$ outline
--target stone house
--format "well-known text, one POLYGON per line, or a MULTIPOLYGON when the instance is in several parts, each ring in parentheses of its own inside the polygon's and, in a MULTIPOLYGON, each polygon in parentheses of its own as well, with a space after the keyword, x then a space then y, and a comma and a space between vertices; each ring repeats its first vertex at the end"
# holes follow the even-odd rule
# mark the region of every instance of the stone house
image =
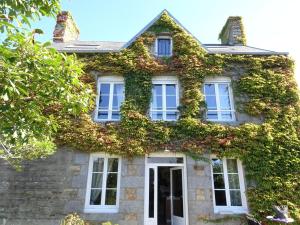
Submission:
MULTIPOLYGON (((49 158, 25 163, 23 172, 17 172, 4 162, 0 162, 1 169, 0 188, 0 224, 6 225, 27 224, 57 224, 67 213, 78 212, 84 219, 95 222, 111 221, 120 225, 188 225, 215 224, 218 219, 226 218, 221 224, 242 224, 239 216, 248 212, 249 208, 247 202, 245 172, 241 160, 233 158, 218 159, 213 153, 204 155, 212 162, 196 161, 184 153, 170 151, 166 148, 160 151, 129 159, 118 155, 111 155, 104 152, 86 153, 64 146, 49 158)), ((128 42, 96 41, 79 41, 79 30, 69 14, 64 12, 58 16, 52 45, 59 51, 81 55, 112 53, 121 51, 129 47, 165 13, 185 32, 197 41, 208 54, 231 55, 264 56, 278 55, 287 56, 287 54, 253 47, 245 45, 245 36, 240 17, 230 17, 223 29, 221 38, 222 44, 204 44, 199 41, 171 15, 164 10, 128 42)), ((239 71, 235 70, 223 75, 207 77, 204 81, 203 90, 207 107, 205 119, 211 122, 236 126, 245 122, 260 123, 262 118, 253 117, 236 110, 235 98, 231 82, 239 77, 239 71)), ((179 117, 178 107, 180 106, 181 84, 174 72, 152 76, 152 95, 148 113, 151 120, 176 121, 179 117)), ((91 118, 98 123, 120 120, 120 106, 124 99, 124 77, 119 74, 100 73, 95 73, 97 90, 96 108, 91 118)), ((150 49, 154 57, 166 59, 173 56, 173 36, 163 30, 156 38, 150 49)))

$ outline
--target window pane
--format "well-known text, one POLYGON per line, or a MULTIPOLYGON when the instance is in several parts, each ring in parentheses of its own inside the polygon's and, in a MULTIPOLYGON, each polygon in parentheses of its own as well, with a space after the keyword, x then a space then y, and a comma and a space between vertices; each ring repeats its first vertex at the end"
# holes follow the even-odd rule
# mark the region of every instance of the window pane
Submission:
POLYGON ((113 102, 112 109, 115 110, 120 110, 120 107, 122 103, 124 100, 124 96, 119 95, 117 96, 113 96, 113 102))
POLYGON ((124 100, 124 85, 122 84, 115 84, 114 87, 114 92, 113 101, 113 105, 112 103, 113 110, 119 110, 121 105, 124 100))
POLYGON ((90 201, 90 205, 100 205, 101 203, 101 198, 102 190, 97 189, 95 190, 96 189, 93 190, 92 188, 91 192, 90 201))
POLYGON ((222 160, 218 159, 214 159, 212 160, 213 166, 213 173, 223 173, 223 164, 222 160))
POLYGON ((118 158, 109 158, 108 161, 108 172, 118 172, 118 158))
POLYGON ((240 187, 239 182, 239 178, 238 174, 228 174, 229 184, 229 189, 239 189, 240 187))
POLYGON ((225 206, 227 205, 226 201, 226 197, 225 190, 224 191, 222 190, 215 190, 215 198, 216 206, 225 206))
POLYGON ((102 177, 103 177, 102 173, 93 173, 92 176, 92 181, 91 188, 101 188, 102 186, 102 177))
POLYGON ((118 174, 116 173, 108 173, 107 176, 107 180, 106 187, 109 188, 117 188, 117 182, 118 174))
POLYGON ((152 112, 151 114, 151 118, 154 120, 162 120, 163 119, 163 115, 162 112, 152 112))
POLYGON ((101 111, 99 112, 98 113, 98 119, 108 119, 108 111, 101 111))
POLYGON ((207 96, 205 97, 207 108, 207 109, 212 110, 216 110, 217 108, 216 101, 216 97, 214 96, 207 96))
POLYGON ((106 194, 105 205, 116 205, 116 197, 117 191, 115 190, 106 190, 106 194))
POLYGON ((231 108, 229 96, 220 96, 220 104, 221 110, 230 110, 231 108))
POLYGON ((103 172, 104 160, 103 158, 97 158, 93 160, 93 172, 103 172))
POLYGON ((228 96, 229 94, 229 85, 227 84, 219 84, 219 94, 222 95, 228 96))
POLYGON ((162 84, 156 84, 154 85, 153 85, 152 89, 152 93, 153 97, 155 95, 160 95, 161 97, 162 93, 162 84))
POLYGON ((177 120, 177 112, 166 112, 166 119, 169 120, 177 120))
POLYGON ((176 98, 176 96, 167 96, 166 99, 166 105, 167 109, 177 109, 176 98))
POLYGON ((166 56, 170 55, 170 46, 171 42, 170 39, 158 39, 158 55, 162 56, 166 56))
POLYGON ((224 179, 223 174, 215 174, 213 175, 214 181, 214 188, 217 189, 225 189, 224 179))
POLYGON ((230 192, 231 206, 242 206, 241 198, 241 194, 239 190, 231 190, 230 192))
POLYGON ((213 84, 205 84, 205 86, 204 91, 205 95, 215 95, 215 85, 213 84))
POLYGON ((110 91, 110 84, 101 84, 100 87, 100 95, 109 95, 110 91))
POLYGON ((227 159, 227 167, 228 173, 238 173, 237 160, 235 159, 227 159))
POLYGON ((231 116, 233 115, 232 112, 221 112, 221 119, 224 120, 232 120, 233 117, 231 116))
POLYGON ((113 94, 116 95, 124 95, 124 85, 122 84, 114 84, 114 89, 113 94))
POLYGON ((112 112, 112 119, 115 120, 120 120, 120 112, 118 111, 114 111, 116 112, 112 112))
POLYGON ((218 119, 218 115, 217 112, 213 111, 208 111, 207 114, 207 119, 213 120, 217 120, 218 119))
POLYGON ((176 85, 174 84, 167 84, 166 87, 166 95, 176 95, 176 85))
POLYGON ((157 110, 162 110, 162 96, 154 96, 152 99, 152 109, 157 110))
POLYGON ((102 109, 108 109, 109 103, 109 96, 107 95, 100 95, 99 102, 99 108, 102 109))
POLYGON ((153 85, 152 90, 152 108, 158 110, 162 110, 162 85, 160 84, 156 85, 153 85))

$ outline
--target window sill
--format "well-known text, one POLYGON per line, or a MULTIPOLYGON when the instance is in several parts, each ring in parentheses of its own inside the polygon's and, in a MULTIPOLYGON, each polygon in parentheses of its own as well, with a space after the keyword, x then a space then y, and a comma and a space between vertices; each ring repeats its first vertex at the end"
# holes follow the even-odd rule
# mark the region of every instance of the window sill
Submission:
POLYGON ((117 208, 85 208, 84 211, 84 213, 118 213, 119 209, 117 208))
POLYGON ((100 122, 104 123, 109 122, 120 122, 121 120, 120 119, 116 120, 110 119, 112 120, 106 120, 98 119, 94 119, 95 122, 100 122))
POLYGON ((243 214, 248 213, 248 210, 242 207, 233 208, 229 207, 220 207, 222 208, 215 207, 214 209, 214 213, 217 214, 225 215, 230 214, 243 214))

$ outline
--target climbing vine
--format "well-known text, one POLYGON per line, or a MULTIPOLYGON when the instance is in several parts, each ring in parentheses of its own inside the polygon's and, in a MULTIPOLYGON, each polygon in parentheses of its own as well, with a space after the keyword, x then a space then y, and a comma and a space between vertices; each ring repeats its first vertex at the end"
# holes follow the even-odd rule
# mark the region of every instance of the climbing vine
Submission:
POLYGON ((209 152, 213 152, 221 156, 235 156, 243 161, 249 182, 247 195, 251 210, 257 216, 265 217, 274 204, 284 204, 289 206, 293 217, 300 221, 300 174, 300 116, 299 97, 296 84, 293 75, 293 61, 286 56, 257 56, 217 55, 207 54, 195 39, 184 31, 167 14, 163 14, 160 19, 132 43, 130 47, 116 53, 107 53, 81 56, 81 60, 85 63, 86 76, 82 78, 87 82, 95 84, 94 74, 119 74, 124 76, 126 97, 121 110, 122 118, 120 122, 94 123, 90 115, 84 114, 78 117, 62 121, 57 139, 58 143, 65 144, 86 152, 92 152, 101 151, 131 157, 165 149, 193 154, 201 154, 209 152), (232 77, 235 100, 239 112, 255 118, 257 122, 235 125, 207 122, 202 118, 205 110, 204 98, 201 89, 205 77, 219 75, 232 77), (182 91, 181 96, 180 117, 177 122, 154 122, 149 119, 148 112, 151 99, 151 80, 153 75, 166 74, 175 74, 179 79, 182 91), (156 58, 151 54, 156 35, 167 34, 171 36, 173 41, 173 54, 171 58, 156 58))

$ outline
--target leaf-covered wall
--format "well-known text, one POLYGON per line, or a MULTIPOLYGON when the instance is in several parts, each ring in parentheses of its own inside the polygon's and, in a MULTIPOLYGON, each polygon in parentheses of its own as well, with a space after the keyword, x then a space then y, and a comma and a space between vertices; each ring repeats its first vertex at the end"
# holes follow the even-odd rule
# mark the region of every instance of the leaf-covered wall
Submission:
POLYGON ((252 213, 263 217, 267 216, 273 204, 288 205, 294 218, 300 222, 300 119, 299 96, 294 78, 293 61, 286 56, 263 56, 217 55, 207 54, 195 39, 185 32, 165 12, 160 19, 143 34, 128 48, 116 53, 106 53, 81 56, 81 60, 85 63, 86 76, 82 78, 88 83, 96 84, 91 74, 119 74, 125 76, 125 91, 126 99, 122 107, 122 120, 118 123, 94 123, 88 113, 78 118, 71 118, 62 122, 57 141, 61 144, 65 144, 86 152, 96 152, 101 151, 131 157, 161 150, 167 148, 173 151, 178 151, 193 155, 213 152, 221 156, 233 156, 242 160, 247 174, 248 181, 252 181, 248 188, 247 196, 252 213), (234 77, 233 84, 236 108, 241 112, 256 117, 264 118, 261 123, 248 123, 236 125, 214 123, 203 120, 202 116, 205 109, 204 97, 201 91, 203 82, 205 77, 223 75, 234 77), (152 75, 165 74, 176 74, 181 85, 180 118, 177 122, 152 122, 147 115, 151 98, 151 83, 152 75), (173 56, 169 58, 155 58, 150 51, 156 36, 166 31, 173 38, 173 56))

